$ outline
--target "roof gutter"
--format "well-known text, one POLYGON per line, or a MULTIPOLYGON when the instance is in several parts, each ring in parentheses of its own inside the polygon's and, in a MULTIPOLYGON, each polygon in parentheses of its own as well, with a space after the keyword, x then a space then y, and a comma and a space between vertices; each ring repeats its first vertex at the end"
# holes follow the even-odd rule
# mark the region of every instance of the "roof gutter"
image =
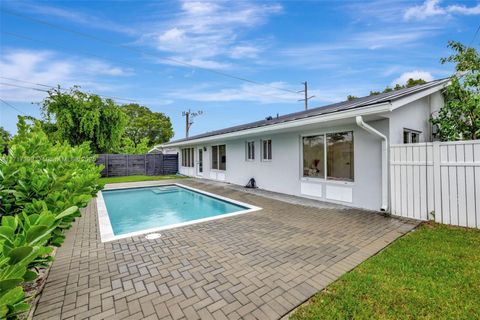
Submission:
POLYGON ((382 139, 382 204, 380 210, 383 211, 388 211, 388 201, 389 203, 388 194, 388 140, 387 136, 383 134, 363 121, 362 116, 356 116, 356 121, 357 125, 368 132, 377 136, 382 139))

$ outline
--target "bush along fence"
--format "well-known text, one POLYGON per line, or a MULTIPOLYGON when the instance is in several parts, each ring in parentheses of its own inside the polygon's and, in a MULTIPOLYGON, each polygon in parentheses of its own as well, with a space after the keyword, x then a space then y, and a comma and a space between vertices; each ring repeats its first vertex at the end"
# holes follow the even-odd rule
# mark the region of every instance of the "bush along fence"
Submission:
POLYGON ((88 146, 71 147, 67 144, 54 144, 50 142, 39 124, 28 125, 20 118, 18 126, 18 133, 10 145, 9 154, 0 156, 0 214, 1 218, 0 233, 0 319, 15 319, 30 308, 30 303, 35 299, 34 295, 26 296, 24 290, 26 284, 37 282, 40 270, 48 267, 53 258, 51 254, 54 247, 61 246, 64 240, 64 230, 69 228, 76 217, 80 215, 78 207, 85 207, 89 201, 102 187, 99 182, 101 167, 96 166, 88 146))
POLYGON ((96 164, 105 166, 101 173, 103 177, 127 176, 136 175, 145 175, 150 176, 159 175, 176 174, 178 171, 178 154, 154 154, 136 155, 114 154, 101 154, 97 156, 96 164))
POLYGON ((480 228, 480 139, 470 141, 421 143, 397 145, 391 146, 390 158, 391 182, 391 200, 392 214, 404 217, 422 220, 434 220, 439 223, 474 228, 480 228))

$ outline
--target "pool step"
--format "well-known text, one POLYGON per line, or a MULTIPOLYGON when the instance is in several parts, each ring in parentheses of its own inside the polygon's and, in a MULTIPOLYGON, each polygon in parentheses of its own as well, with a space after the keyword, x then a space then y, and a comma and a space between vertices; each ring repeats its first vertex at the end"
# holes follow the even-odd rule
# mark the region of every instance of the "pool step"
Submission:
POLYGON ((151 191, 156 194, 161 194, 172 193, 179 192, 180 190, 179 188, 175 187, 161 187, 153 189, 151 191))

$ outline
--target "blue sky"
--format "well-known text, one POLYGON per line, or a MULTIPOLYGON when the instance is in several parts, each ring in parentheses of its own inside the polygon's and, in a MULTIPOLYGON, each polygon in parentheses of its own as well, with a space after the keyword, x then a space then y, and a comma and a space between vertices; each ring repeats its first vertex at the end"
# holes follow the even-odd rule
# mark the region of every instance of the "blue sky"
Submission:
MULTIPOLYGON (((448 39, 470 44, 480 21, 480 1, 425 1, 416 1, 222 1, 204 2, 184 1, 122 2, 64 1, 1 1, 0 48, 0 98, 27 115, 40 116, 38 103, 45 97, 44 87, 35 84, 68 86, 79 85, 86 91, 135 101, 171 117, 177 139, 184 136, 183 110, 203 110, 203 115, 195 119, 191 135, 263 118, 269 115, 283 114, 303 110, 302 95, 294 92, 302 89, 301 81, 308 80, 310 94, 317 96, 309 102, 314 107, 344 100, 348 94, 361 96, 413 77, 429 80, 449 76, 454 68, 439 63, 439 59, 450 53, 446 46, 448 39), (255 82, 240 81, 218 73, 246 78, 255 82)), ((0 125, 14 133, 18 111, 0 102, 0 125)), ((473 43, 478 49, 480 34, 473 43)), ((116 100, 122 104, 128 100, 116 100)))

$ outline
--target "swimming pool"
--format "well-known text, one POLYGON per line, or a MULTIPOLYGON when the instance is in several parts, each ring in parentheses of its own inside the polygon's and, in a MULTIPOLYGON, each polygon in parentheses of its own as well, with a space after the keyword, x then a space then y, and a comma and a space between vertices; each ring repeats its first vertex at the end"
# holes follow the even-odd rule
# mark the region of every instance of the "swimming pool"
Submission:
POLYGON ((202 222, 234 215, 254 211, 260 208, 199 190, 178 184, 106 190, 99 192, 97 199, 97 208, 99 216, 99 222, 101 237, 103 242, 156 231, 202 222))

